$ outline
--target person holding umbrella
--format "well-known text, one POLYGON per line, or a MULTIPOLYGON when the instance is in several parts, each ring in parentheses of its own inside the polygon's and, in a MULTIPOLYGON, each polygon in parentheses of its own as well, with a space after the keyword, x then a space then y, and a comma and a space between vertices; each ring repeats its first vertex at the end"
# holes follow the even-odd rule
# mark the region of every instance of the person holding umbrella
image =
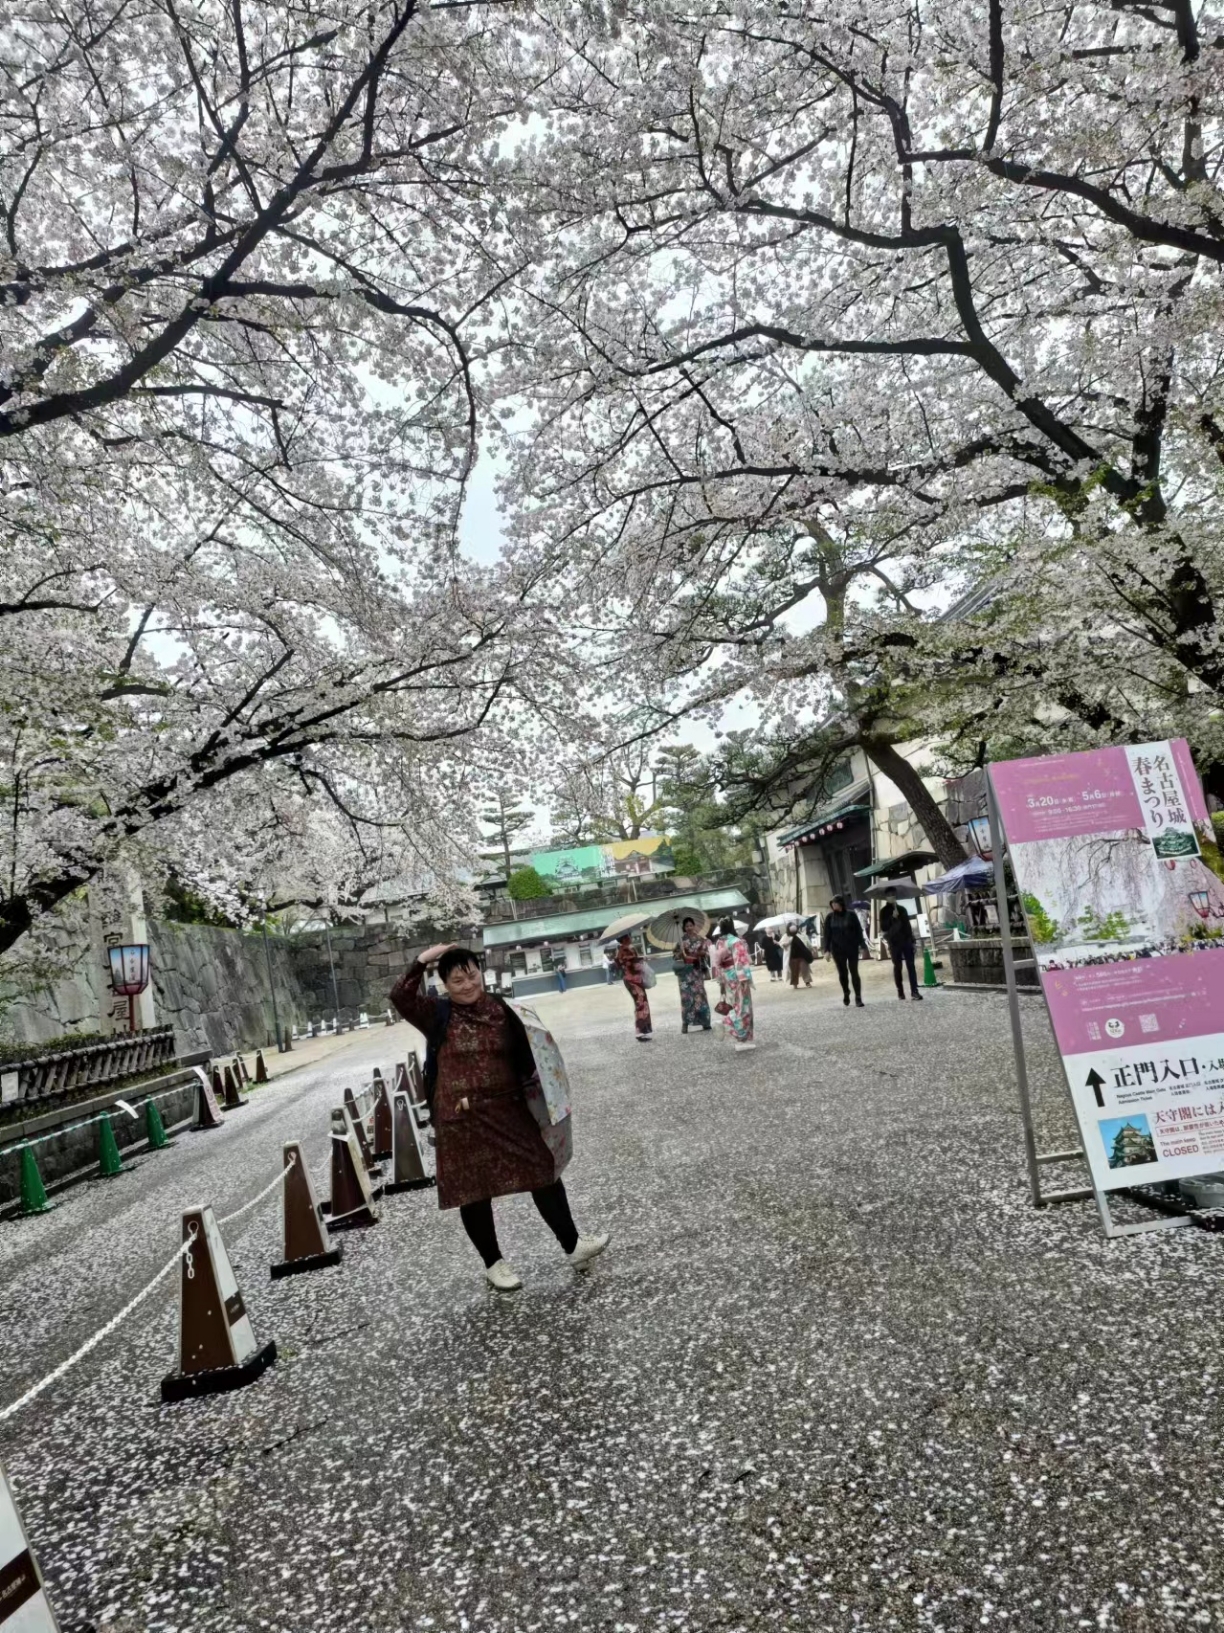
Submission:
POLYGON ((792 989, 797 990, 801 979, 808 988, 812 986, 811 968, 813 960, 811 949, 800 932, 799 925, 796 923, 788 926, 789 942, 789 978, 792 989))
POLYGON ((632 933, 627 930, 618 935, 616 961, 626 988, 633 1002, 636 1041, 647 1042, 652 1040, 652 1018, 647 996, 647 976, 644 961, 633 944, 632 933))
POLYGON ((843 1005, 849 1006, 852 983, 856 1007, 864 1007, 858 965, 860 954, 868 951, 861 921, 857 913, 847 910, 844 897, 838 895, 831 898, 830 911, 823 922, 823 943, 836 967, 843 994, 843 1005))
POLYGON ((762 932, 764 959, 771 981, 781 981, 784 962, 783 950, 778 932, 774 931, 762 932))
POLYGON ((709 954, 705 938, 697 933, 696 921, 691 917, 685 917, 681 927, 681 935, 673 949, 673 964, 678 981, 681 1004, 682 1033, 687 1034, 691 1025, 710 1032, 712 1026, 710 1009, 705 987, 705 969, 709 954))
POLYGON ((720 939, 715 961, 722 983, 723 1001, 727 1008, 724 1020, 737 1052, 755 1050, 751 963, 746 943, 736 930, 733 920, 726 918, 719 925, 720 939))
POLYGON ((880 931, 888 947, 892 962, 898 998, 904 1002, 903 965, 908 972, 912 1000, 924 1001, 918 986, 915 961, 915 939, 912 921, 906 909, 899 903, 897 890, 891 886, 885 892, 885 902, 880 915, 880 931))

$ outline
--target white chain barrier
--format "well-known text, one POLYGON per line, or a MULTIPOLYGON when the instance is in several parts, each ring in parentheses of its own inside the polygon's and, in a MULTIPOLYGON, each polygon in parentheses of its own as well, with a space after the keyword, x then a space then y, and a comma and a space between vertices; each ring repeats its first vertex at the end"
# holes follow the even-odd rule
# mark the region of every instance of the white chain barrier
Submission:
POLYGON ((197 1233, 193 1227, 191 1236, 144 1287, 114 1316, 87 1340, 69 1357, 12 1403, 0 1411, 0 1424, 12 1417, 63 1376, 117 1328, 136 1308, 177 1266, 184 1255, 188 1257, 188 1274, 192 1275, 191 1252, 197 1233))
POLYGON ((254 1209, 270 1195, 276 1188, 284 1183, 290 1171, 296 1164, 296 1156, 292 1156, 273 1180, 250 1201, 217 1221, 219 1226, 224 1226, 254 1209))
MULTIPOLYGON (((118 1108, 117 1102, 113 1102, 107 1110, 82 1119, 77 1122, 57 1127, 42 1135, 32 1136, 0 1149, 0 1158, 18 1154, 22 1150, 46 1143, 63 1135, 100 1122, 104 1118, 113 1116, 118 1108)), ((135 1103, 143 1108, 147 1102, 165 1099, 182 1092, 190 1084, 179 1084, 172 1088, 138 1098, 135 1103)))
MULTIPOLYGON (((185 1256, 187 1279, 194 1279, 192 1250, 199 1232, 193 1226, 189 1237, 143 1288, 102 1327, 87 1339, 76 1351, 12 1403, 0 1410, 0 1423, 7 1421, 62 1377, 110 1335, 155 1289, 178 1265, 185 1256)), ((256 1208, 275 1190, 282 1186, 297 1158, 292 1156, 273 1180, 248 1202, 218 1221, 219 1226, 227 1225, 256 1208)))

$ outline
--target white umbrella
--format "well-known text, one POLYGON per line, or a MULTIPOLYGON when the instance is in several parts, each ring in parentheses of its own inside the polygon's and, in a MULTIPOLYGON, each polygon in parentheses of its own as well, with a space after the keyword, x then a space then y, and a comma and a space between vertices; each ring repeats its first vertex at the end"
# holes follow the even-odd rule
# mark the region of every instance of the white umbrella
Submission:
POLYGON ((679 907, 659 915, 652 920, 647 931, 647 938, 655 948, 664 949, 672 947, 679 938, 683 923, 687 919, 693 919, 696 932, 699 936, 706 936, 710 927, 710 921, 705 913, 694 907, 679 907))
POLYGON ((768 930, 776 928, 782 928, 791 923, 800 923, 806 915, 797 915, 793 913, 784 913, 774 915, 758 920, 753 927, 754 930, 768 930))
POLYGON ((643 927, 656 915, 650 911, 638 911, 624 914, 614 920, 601 932, 600 940, 616 939, 623 935, 643 927))

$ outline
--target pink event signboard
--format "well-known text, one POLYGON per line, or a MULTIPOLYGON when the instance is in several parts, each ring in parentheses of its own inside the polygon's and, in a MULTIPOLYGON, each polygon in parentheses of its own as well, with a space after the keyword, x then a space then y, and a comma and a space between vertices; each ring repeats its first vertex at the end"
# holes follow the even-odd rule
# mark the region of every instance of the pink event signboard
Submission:
POLYGON ((1224 866, 1186 742, 1177 740, 993 764, 991 777, 1025 916, 1095 1185, 1101 1191, 1224 1171, 1224 866))

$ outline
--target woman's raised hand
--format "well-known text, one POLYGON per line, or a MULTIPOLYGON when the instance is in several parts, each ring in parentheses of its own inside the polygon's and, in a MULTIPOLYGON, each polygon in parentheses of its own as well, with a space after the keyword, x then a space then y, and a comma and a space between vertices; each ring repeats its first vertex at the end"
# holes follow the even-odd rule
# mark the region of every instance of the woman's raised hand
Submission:
POLYGON ((440 958, 458 944, 437 944, 420 952, 417 960, 420 964, 426 966, 437 963, 440 958))

